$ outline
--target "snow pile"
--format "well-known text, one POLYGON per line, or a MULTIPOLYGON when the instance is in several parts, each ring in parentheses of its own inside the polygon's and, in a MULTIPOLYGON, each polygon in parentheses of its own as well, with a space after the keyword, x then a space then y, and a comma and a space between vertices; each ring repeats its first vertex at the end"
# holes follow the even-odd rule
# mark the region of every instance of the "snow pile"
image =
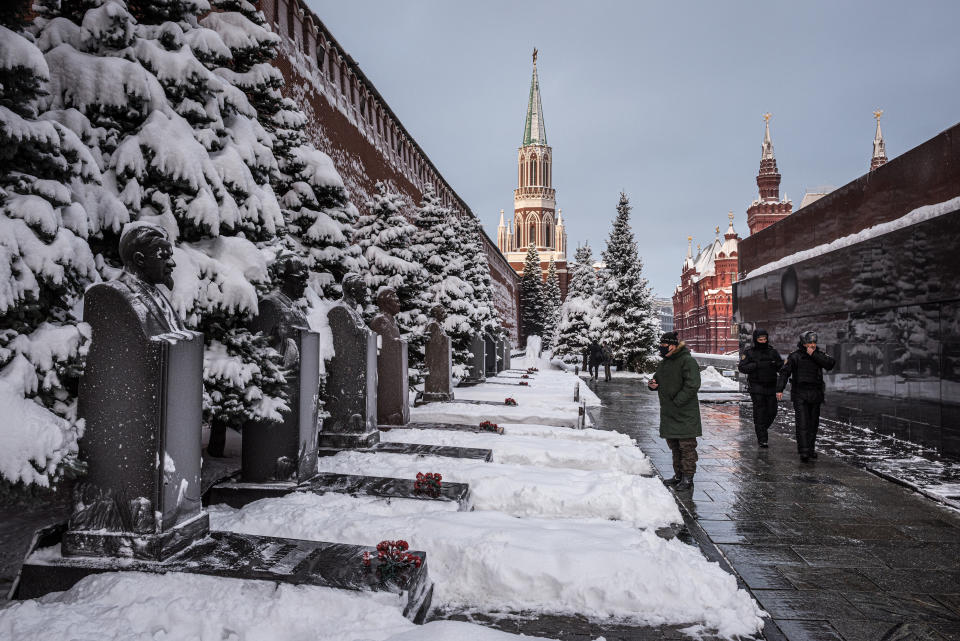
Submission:
POLYGON ((960 196, 941 203, 918 207, 900 218, 873 226, 858 232, 812 248, 795 253, 757 268, 747 273, 746 279, 758 276, 813 258, 893 232, 943 215, 955 212, 960 208, 960 196))
POLYGON ((701 378, 701 391, 710 390, 739 391, 739 383, 732 379, 725 377, 711 365, 700 372, 701 378))
MULTIPOLYGON (((545 423, 572 428, 578 427, 579 405, 571 401, 564 403, 524 402, 518 399, 519 406, 505 406, 481 405, 449 402, 441 403, 431 403, 410 409, 410 421, 417 423, 429 422, 479 425, 482 421, 487 420, 497 423, 524 423, 541 424, 545 423)), ((504 397, 511 395, 515 397, 511 388, 504 387, 504 397)), ((456 389, 456 394, 460 394, 460 389, 456 389)))
MULTIPOLYGON (((23 390, 13 382, 5 378, 0 380, 0 451, 0 476, 12 483, 34 484, 45 487, 49 486, 51 480, 56 480, 58 467, 77 458, 77 442, 80 434, 77 428, 35 402, 24 397, 23 390)), ((24 360, 23 362, 32 375, 34 369, 24 360)))
POLYGON ((434 604, 449 609, 474 612, 525 611, 586 616, 598 619, 613 617, 655 625, 701 623, 728 637, 751 634, 762 627, 762 612, 746 591, 738 589, 735 578, 704 558, 697 548, 675 540, 665 540, 648 531, 639 531, 629 525, 601 520, 516 518, 492 511, 456 512, 435 509, 436 504, 422 501, 392 500, 303 493, 252 503, 241 510, 216 505, 211 511, 211 527, 263 535, 369 544, 401 536, 415 549, 427 550, 430 574, 435 584, 434 604))
POLYGON ((545 468, 514 464, 492 464, 475 460, 427 456, 415 457, 399 454, 351 452, 342 452, 334 456, 321 457, 318 463, 319 471, 352 474, 360 470, 367 475, 411 479, 419 472, 440 472, 445 481, 470 483, 472 505, 479 510, 498 510, 517 517, 594 518, 621 520, 638 527, 655 528, 681 522, 681 516, 671 494, 665 490, 659 480, 608 470, 582 470, 563 468, 545 468))
POLYGON ((504 641, 529 638, 466 623, 443 621, 418 626, 405 618, 394 594, 357 592, 318 587, 183 574, 110 573, 88 576, 67 592, 56 593, 42 599, 13 603, 0 611, 0 631, 5 638, 56 641, 95 639, 99 641, 154 641, 159 639, 205 641, 281 639, 285 641, 447 641, 466 639, 481 641, 504 641))
MULTIPOLYGON (((521 436, 505 430, 504 435, 487 432, 476 433, 450 430, 424 429, 402 429, 381 433, 381 441, 414 443, 489 449, 493 450, 493 461, 497 463, 535 466, 550 468, 567 468, 585 470, 609 470, 638 475, 653 475, 652 467, 648 458, 633 443, 620 447, 601 442, 565 440, 557 439, 546 442, 536 435, 521 436)), ((566 430, 573 433, 580 430, 566 430)))

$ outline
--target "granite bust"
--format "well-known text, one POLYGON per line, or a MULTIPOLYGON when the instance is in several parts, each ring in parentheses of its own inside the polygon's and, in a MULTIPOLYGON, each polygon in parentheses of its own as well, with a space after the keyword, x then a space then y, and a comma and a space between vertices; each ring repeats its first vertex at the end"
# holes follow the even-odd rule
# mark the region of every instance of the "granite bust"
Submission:
POLYGON ((377 396, 378 419, 381 424, 390 425, 405 425, 409 420, 408 383, 408 344, 401 336, 395 317, 401 310, 397 292, 392 287, 384 287, 377 293, 377 303, 379 311, 369 326, 379 335, 381 344, 377 364, 378 381, 377 396))
POLYGON ((342 301, 330 309, 328 316, 335 354, 331 360, 324 388, 324 404, 329 416, 325 418, 319 446, 325 449, 368 447, 378 441, 377 420, 377 360, 376 337, 363 320, 360 311, 367 298, 367 286, 360 275, 352 273, 344 277, 342 284, 342 301))
POLYGON ((62 545, 65 555, 129 556, 159 560, 177 551, 208 531, 208 520, 200 505, 200 447, 202 412, 203 336, 185 328, 160 286, 173 287, 173 247, 163 228, 147 223, 131 223, 122 233, 118 250, 125 269, 118 279, 89 287, 84 297, 84 321, 91 325, 92 340, 79 390, 78 415, 87 422, 79 450, 88 467, 87 479, 76 487, 75 507, 62 545))
POLYGON ((280 257, 277 277, 281 287, 260 298, 258 311, 249 328, 266 336, 271 346, 279 352, 285 369, 289 411, 284 413, 284 420, 280 423, 255 421, 245 424, 243 433, 241 478, 246 482, 303 481, 316 474, 317 443, 319 428, 319 335, 309 329, 307 317, 295 302, 303 297, 309 274, 306 263, 298 257, 290 255, 280 257))
POLYGON ((444 307, 438 304, 431 309, 432 319, 426 328, 427 336, 425 362, 427 373, 424 385, 424 400, 429 402, 434 401, 448 401, 454 399, 452 379, 452 355, 451 338, 444 332, 443 325, 446 318, 446 311, 444 307))

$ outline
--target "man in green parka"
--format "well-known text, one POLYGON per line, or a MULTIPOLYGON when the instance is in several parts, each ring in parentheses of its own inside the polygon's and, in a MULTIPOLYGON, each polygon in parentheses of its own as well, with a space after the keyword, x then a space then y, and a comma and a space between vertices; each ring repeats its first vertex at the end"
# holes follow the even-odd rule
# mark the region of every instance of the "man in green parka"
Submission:
POLYGON ((662 359, 648 385, 649 389, 658 391, 660 406, 660 437, 665 438, 673 456, 674 477, 663 482, 669 486, 676 486, 677 491, 692 489, 698 456, 696 451, 697 439, 702 433, 698 394, 701 383, 699 366, 684 343, 679 341, 676 332, 667 332, 661 336, 659 349, 662 359))

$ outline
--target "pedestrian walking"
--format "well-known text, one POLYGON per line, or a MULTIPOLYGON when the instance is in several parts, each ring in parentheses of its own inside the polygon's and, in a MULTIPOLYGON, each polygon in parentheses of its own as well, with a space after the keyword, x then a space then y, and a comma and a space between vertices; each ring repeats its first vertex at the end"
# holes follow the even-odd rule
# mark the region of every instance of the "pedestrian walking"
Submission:
POLYGON ((744 351, 738 366, 739 371, 748 375, 748 390, 752 400, 754 425, 759 447, 764 448, 768 447, 768 430, 777 415, 777 385, 779 373, 784 364, 783 358, 769 342, 768 332, 763 329, 756 329, 753 333, 753 345, 744 351))
POLYGON ((602 348, 598 342, 594 339, 592 339, 588 347, 587 352, 590 377, 592 381, 597 381, 598 378, 599 368, 603 361, 603 353, 602 348))
POLYGON ((824 400, 824 388, 823 371, 833 369, 836 360, 817 348, 818 337, 816 332, 808 331, 801 334, 797 349, 789 355, 780 372, 777 384, 777 400, 782 400, 787 381, 792 380, 791 389, 791 398, 795 410, 798 453, 802 462, 817 458, 815 447, 816 438, 819 425, 820 407, 824 400))
POLYGON ((701 382, 699 366, 684 343, 678 340, 676 332, 667 332, 661 336, 659 348, 662 359, 648 385, 649 389, 658 391, 660 405, 660 437, 665 438, 673 457, 674 477, 663 482, 669 486, 676 486, 677 491, 692 489, 698 456, 697 451, 697 439, 702 433, 698 394, 701 382))
POLYGON ((605 375, 605 382, 610 382, 612 378, 611 371, 611 367, 613 359, 613 355, 612 350, 606 342, 601 343, 605 375))

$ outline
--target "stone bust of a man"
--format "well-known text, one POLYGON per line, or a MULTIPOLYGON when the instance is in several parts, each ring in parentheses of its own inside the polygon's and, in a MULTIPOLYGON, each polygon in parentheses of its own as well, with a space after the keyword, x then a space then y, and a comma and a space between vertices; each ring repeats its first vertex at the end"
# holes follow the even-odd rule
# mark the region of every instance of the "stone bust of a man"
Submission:
POLYGON ((351 317, 362 324, 363 321, 360 315, 360 311, 367 300, 367 286, 360 274, 350 273, 345 276, 342 282, 342 292, 343 290, 342 302, 351 313, 351 317))
POLYGON ((395 318, 396 314, 400 312, 400 304, 398 296, 395 290, 390 287, 382 287, 377 295, 376 299, 379 310, 379 312, 371 323, 371 328, 379 334, 389 336, 396 339, 400 339, 400 333, 395 318))
POLYGON ((150 336, 185 330, 185 326, 166 295, 158 285, 173 289, 173 248, 166 231, 160 226, 149 223, 131 223, 125 228, 119 241, 119 254, 124 267, 120 278, 107 284, 119 291, 131 305, 139 318, 146 335, 150 336))

